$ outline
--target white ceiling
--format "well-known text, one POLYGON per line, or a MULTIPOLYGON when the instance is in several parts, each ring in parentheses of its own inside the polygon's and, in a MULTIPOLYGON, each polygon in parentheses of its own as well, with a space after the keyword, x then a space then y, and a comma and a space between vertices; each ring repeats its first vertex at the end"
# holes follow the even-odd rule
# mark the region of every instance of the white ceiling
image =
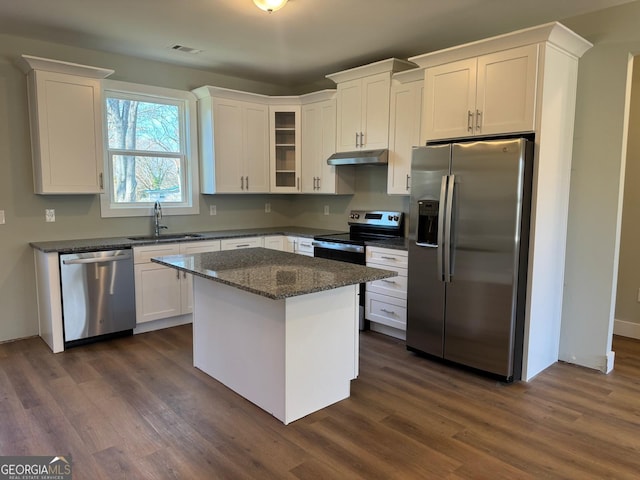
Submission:
POLYGON ((282 10, 268 14, 255 7, 252 0, 0 0, 0 32, 178 64, 293 87, 320 81, 327 74, 393 56, 403 58, 555 20, 559 20, 624 3, 632 0, 291 0, 282 10), (176 44, 203 50, 197 55, 170 50, 176 44))

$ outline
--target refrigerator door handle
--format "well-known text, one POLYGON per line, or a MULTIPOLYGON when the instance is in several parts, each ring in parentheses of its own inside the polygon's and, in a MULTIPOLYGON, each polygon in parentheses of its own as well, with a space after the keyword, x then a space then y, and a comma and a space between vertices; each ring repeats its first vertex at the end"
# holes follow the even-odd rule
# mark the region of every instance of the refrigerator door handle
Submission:
POLYGON ((443 268, 444 230, 446 206, 446 200, 448 179, 448 175, 442 176, 438 216, 437 251, 437 270, 440 281, 445 281, 444 269, 443 268))
POLYGON ((453 216, 453 200, 455 181, 455 174, 448 175, 447 197, 446 204, 446 213, 444 241, 444 279, 445 283, 451 283, 452 271, 452 261, 451 244, 452 240, 451 236, 453 216))

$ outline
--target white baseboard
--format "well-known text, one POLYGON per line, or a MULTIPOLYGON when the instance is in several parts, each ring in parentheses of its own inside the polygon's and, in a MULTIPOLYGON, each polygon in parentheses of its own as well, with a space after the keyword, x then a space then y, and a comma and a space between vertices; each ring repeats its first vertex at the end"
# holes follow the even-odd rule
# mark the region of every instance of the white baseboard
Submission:
POLYGON ((560 354, 559 360, 566 363, 574 364, 579 366, 597 370, 603 373, 609 373, 614 367, 615 352, 610 351, 603 355, 587 355, 565 354, 560 354))
POLYGON ((614 319, 614 334, 622 336, 636 339, 640 339, 640 323, 631 322, 622 320, 614 319))
POLYGON ((609 351, 606 357, 606 370, 603 372, 607 374, 612 371, 614 367, 615 353, 614 351, 609 351))
POLYGON ((173 317, 147 322, 137 325, 134 330, 134 334, 138 334, 172 327, 187 324, 192 323, 192 314, 186 314, 173 317))
POLYGON ((402 340, 406 340, 406 331, 391 327, 371 321, 370 322, 370 330, 380 333, 402 340))

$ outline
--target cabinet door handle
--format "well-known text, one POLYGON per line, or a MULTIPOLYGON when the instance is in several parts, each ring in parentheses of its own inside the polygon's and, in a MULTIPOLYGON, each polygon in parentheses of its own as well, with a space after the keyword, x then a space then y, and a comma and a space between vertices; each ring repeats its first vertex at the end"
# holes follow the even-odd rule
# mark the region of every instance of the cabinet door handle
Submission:
POLYGON ((176 270, 176 277, 179 281, 180 277, 180 271, 178 270, 176 270))
POLYGON ((321 177, 317 177, 317 187, 318 191, 320 189, 320 185, 321 177))
POLYGON ((316 181, 317 177, 313 177, 313 190, 316 190, 316 181))
POLYGON ((467 127, 469 132, 472 132, 473 130, 473 115, 472 111, 468 110, 468 125, 467 127))
POLYGON ((297 177, 296 180, 296 188, 299 192, 300 188, 300 177, 297 177))
POLYGON ((246 178, 246 190, 249 190, 249 178, 248 176, 244 177, 246 178))
POLYGON ((100 190, 103 190, 104 188, 103 177, 103 173, 100 173, 99 176, 99 186, 100 190))
POLYGON ((361 148, 364 147, 364 133, 362 132, 360 132, 360 146, 361 148))
POLYGON ((480 110, 476 110, 476 130, 481 130, 482 122, 482 113, 480 110))
POLYGON ((244 190, 244 176, 241 176, 241 190, 244 190))
POLYGON ((410 188, 409 179, 410 181, 410 176, 408 173, 406 176, 406 190, 409 190, 410 188))
POLYGON ((355 147, 358 148, 359 146, 358 142, 359 140, 359 135, 357 131, 355 134, 355 147))

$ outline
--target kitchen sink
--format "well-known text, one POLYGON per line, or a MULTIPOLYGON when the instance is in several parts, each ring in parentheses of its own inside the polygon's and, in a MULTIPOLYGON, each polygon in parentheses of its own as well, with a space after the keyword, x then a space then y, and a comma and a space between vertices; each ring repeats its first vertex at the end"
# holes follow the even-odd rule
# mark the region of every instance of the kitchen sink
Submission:
POLYGON ((181 234, 170 234, 152 235, 148 235, 128 237, 127 236, 128 240, 137 241, 167 241, 176 240, 193 239, 202 237, 202 234, 188 233, 183 233, 181 234))

